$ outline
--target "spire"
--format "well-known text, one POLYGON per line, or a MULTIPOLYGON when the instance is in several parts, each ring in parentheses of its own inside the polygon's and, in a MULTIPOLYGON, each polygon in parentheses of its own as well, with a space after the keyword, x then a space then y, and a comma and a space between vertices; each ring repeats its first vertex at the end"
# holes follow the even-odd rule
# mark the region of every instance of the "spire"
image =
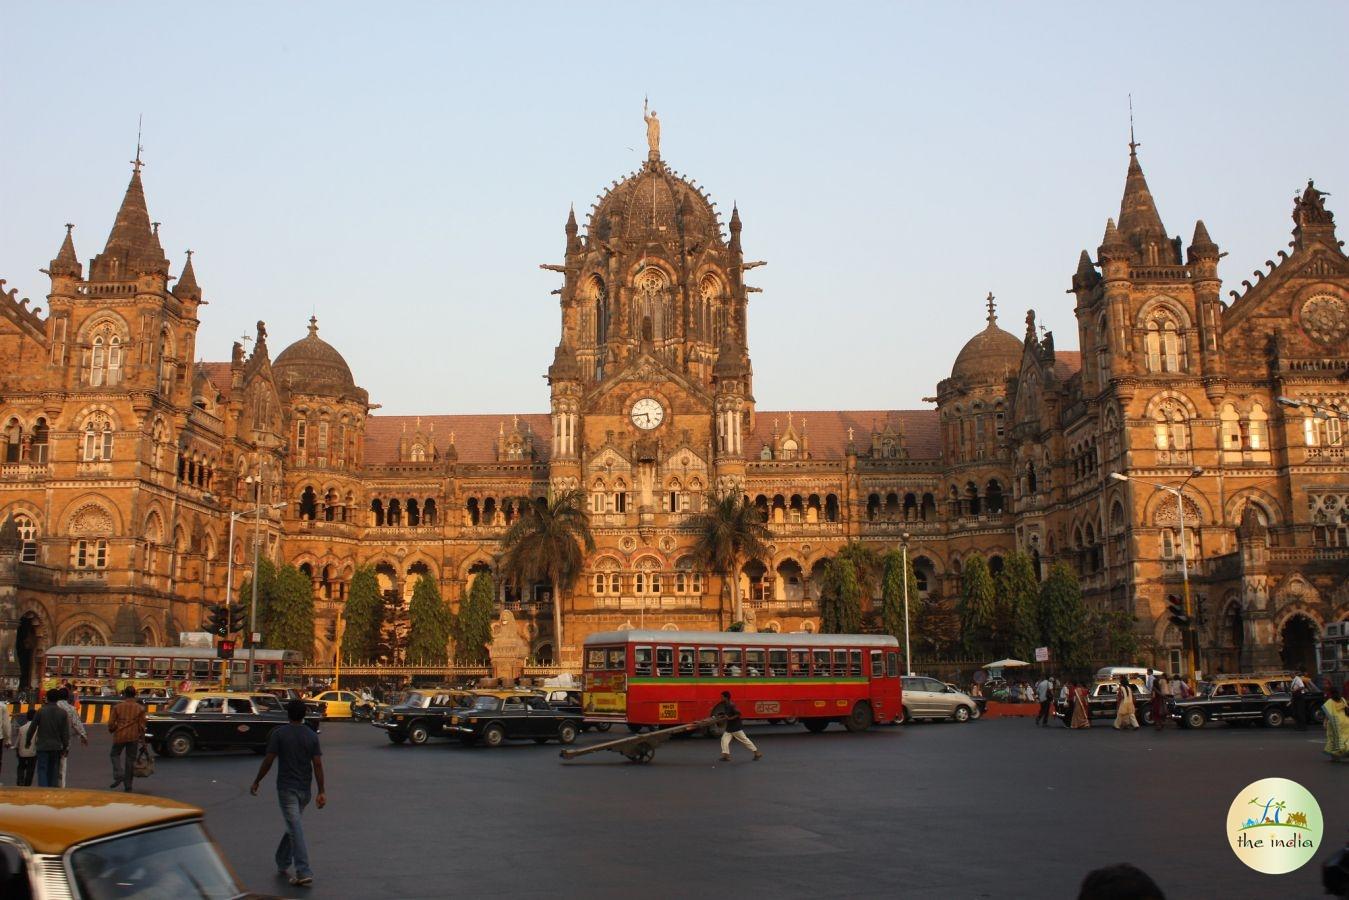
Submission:
POLYGON ((1217 259, 1219 248, 1212 240, 1203 221, 1197 220, 1189 250, 1189 256, 1192 261, 1198 259, 1217 259))
POLYGON ((565 228, 567 235, 573 235, 577 233, 578 227, 574 211, 574 204, 569 205, 569 212, 565 228))
POLYGON ((316 315, 311 315, 308 324, 308 336, 311 338, 317 338, 318 328, 316 315))
POLYGON ((74 224, 66 223, 66 233, 57 255, 50 263, 47 271, 49 275, 54 276, 61 275, 79 278, 82 274, 82 267, 75 252, 72 235, 74 224))
POLYGON ((1034 310, 1027 310, 1026 319, 1026 330, 1025 341, 1033 343, 1037 340, 1036 319, 1034 310))
POLYGON ((579 381, 581 376, 580 368, 575 355, 564 335, 563 339, 556 347, 554 360, 547 372, 547 377, 550 383, 562 381, 579 381))
POLYGON ((733 209, 729 225, 731 237, 730 242, 730 250, 735 251, 740 250, 741 246, 740 236, 742 225, 738 210, 738 206, 733 201, 733 209))
POLYGON ((997 327, 997 320, 995 298, 991 291, 987 294, 986 303, 988 311, 987 316, 988 327, 991 329, 997 327))
POLYGON ((1134 140, 1131 123, 1130 155, 1125 187, 1121 202, 1118 226, 1121 235, 1132 248, 1136 259, 1146 263, 1155 258, 1146 251, 1150 247, 1157 247, 1155 259, 1162 264, 1179 264, 1178 255, 1168 249, 1169 241, 1137 156, 1137 148, 1142 145, 1134 140))
POLYGON ((180 275, 175 284, 173 291, 174 295, 182 299, 190 298, 200 300, 201 292, 196 279, 192 261, 193 251, 189 249, 185 252, 187 258, 180 275))
POLYGON ((95 258, 91 272, 91 280, 119 280, 142 274, 167 273, 167 263, 150 222, 140 171, 143 165, 138 154, 133 163, 133 172, 103 252, 95 258))
POLYGON ((579 251, 581 247, 581 243, 578 237, 578 227, 574 211, 574 206, 570 206, 568 216, 565 227, 566 241, 566 253, 571 254, 579 251))
POLYGON ((1126 246, 1113 218, 1108 218, 1101 246, 1104 248, 1128 247, 1126 246))

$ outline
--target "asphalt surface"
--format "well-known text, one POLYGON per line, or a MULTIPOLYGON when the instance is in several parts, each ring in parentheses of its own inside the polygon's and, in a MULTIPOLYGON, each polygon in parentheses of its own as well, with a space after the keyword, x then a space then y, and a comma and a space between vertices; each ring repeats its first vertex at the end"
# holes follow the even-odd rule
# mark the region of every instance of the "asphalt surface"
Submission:
MULTIPOLYGON (((158 762, 156 774, 137 788, 204 806, 209 827, 242 878, 253 890, 318 898, 523 897, 731 896, 1074 897, 1085 872, 1127 860, 1150 872, 1170 897, 1320 896, 1318 865, 1349 832, 1348 764, 1329 764, 1320 753, 1321 732, 1212 725, 1201 731, 1116 733, 1101 721, 1089 731, 1037 728, 1024 718, 880 728, 855 736, 834 726, 818 736, 792 726, 749 728, 766 757, 757 763, 737 744, 730 764, 720 763, 714 741, 682 738, 662 745, 650 765, 635 765, 606 751, 563 763, 556 745, 513 744, 494 750, 436 741, 424 747, 396 746, 366 723, 328 723, 321 736, 328 779, 328 807, 305 811, 305 824, 316 880, 312 889, 292 888, 273 874, 272 855, 282 830, 272 777, 255 799, 247 791, 261 758, 249 753, 215 753, 158 762), (1318 798, 1328 828, 1315 862, 1285 876, 1262 876, 1241 865, 1228 847, 1223 822, 1230 803, 1245 785, 1271 775, 1298 780, 1318 798)), ((96 728, 90 745, 72 752, 71 786, 103 789, 109 784, 108 736, 96 728)), ((609 737, 586 733, 580 745, 609 737)), ((2 775, 12 780, 12 753, 2 775)))

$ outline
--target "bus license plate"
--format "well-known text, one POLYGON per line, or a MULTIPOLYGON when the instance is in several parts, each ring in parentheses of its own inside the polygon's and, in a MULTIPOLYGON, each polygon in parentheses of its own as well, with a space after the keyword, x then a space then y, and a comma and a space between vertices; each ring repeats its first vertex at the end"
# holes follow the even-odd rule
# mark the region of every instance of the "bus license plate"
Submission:
POLYGON ((659 710, 659 717, 662 721, 678 719, 678 703, 661 703, 659 710))

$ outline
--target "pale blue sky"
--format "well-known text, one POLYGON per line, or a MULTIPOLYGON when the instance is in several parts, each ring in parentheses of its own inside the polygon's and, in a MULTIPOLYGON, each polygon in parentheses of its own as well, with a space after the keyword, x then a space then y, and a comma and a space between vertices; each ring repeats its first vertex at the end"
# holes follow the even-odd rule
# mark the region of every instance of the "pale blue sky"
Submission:
POLYGON ((760 408, 912 408, 933 392, 965 340, 984 326, 984 294, 998 295, 1003 326, 1020 336, 1026 308, 1035 306, 1063 349, 1077 346, 1069 283, 1080 249, 1096 250, 1107 216, 1116 215, 1127 163, 1127 95, 1132 91, 1143 165, 1168 230, 1188 240, 1199 216, 1228 255, 1221 272, 1232 287, 1288 242, 1292 194, 1314 175, 1349 230, 1348 5, 1341 3, 669 3, 435 3, 9 3, 0 12, 4 50, 0 57, 0 277, 45 306, 45 267, 70 220, 83 261, 101 249, 128 178, 138 113, 145 114, 146 195, 176 272, 189 246, 206 296, 198 353, 226 360, 231 341, 267 319, 274 354, 302 334, 310 312, 387 413, 544 411, 548 400, 542 375, 557 339, 556 276, 536 266, 561 260, 568 203, 582 216, 603 186, 637 167, 644 155, 641 100, 648 93, 663 122, 663 157, 707 188, 725 214, 739 201, 747 256, 770 263, 751 274, 750 342, 760 408))

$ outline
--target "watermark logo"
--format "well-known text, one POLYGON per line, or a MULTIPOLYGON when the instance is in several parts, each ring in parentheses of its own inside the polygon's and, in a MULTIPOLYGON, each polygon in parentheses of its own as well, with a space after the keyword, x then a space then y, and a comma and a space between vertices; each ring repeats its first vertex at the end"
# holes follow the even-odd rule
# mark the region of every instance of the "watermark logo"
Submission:
POLYGON ((1267 874, 1282 874, 1294 871, 1312 859, 1322 839, 1323 821, 1320 807, 1311 793, 1298 783, 1282 778, 1266 778, 1246 786, 1232 802, 1227 815, 1226 828, 1232 850, 1241 861, 1254 870, 1267 874))

